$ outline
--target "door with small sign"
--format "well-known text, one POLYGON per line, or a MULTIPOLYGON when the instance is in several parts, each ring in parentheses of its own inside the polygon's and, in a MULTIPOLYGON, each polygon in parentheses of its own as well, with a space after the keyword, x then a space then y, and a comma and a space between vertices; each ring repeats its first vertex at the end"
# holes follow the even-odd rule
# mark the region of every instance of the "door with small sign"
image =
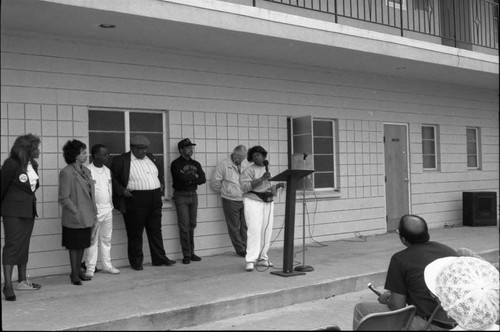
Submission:
POLYGON ((408 160, 407 125, 384 124, 384 144, 385 166, 386 202, 386 208, 387 232, 397 230, 401 216, 409 213, 409 183, 408 160))

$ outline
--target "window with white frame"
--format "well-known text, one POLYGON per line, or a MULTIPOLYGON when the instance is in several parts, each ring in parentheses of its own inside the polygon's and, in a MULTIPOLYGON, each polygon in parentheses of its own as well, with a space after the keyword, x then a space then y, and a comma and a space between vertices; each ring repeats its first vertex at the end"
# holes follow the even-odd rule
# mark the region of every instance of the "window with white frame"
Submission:
POLYGON ((385 5, 389 7, 393 7, 399 9, 400 9, 402 5, 402 8, 404 10, 406 10, 407 6, 406 4, 407 0, 385 0, 385 5))
POLYGON ((479 167, 479 128, 467 127, 466 130, 466 134, 467 156, 467 168, 478 169, 479 167))
POLYGON ((336 136, 336 121, 331 119, 323 119, 307 116, 292 119, 292 140, 293 162, 293 168, 306 169, 314 169, 315 171, 312 175, 312 181, 306 182, 306 188, 309 190, 333 190, 338 187, 337 183, 336 150, 337 139, 336 136))
POLYGON ((156 156, 162 166, 164 171, 166 171, 166 149, 164 144, 166 135, 165 117, 166 113, 162 111, 119 110, 95 109, 89 110, 89 153, 92 146, 99 143, 106 146, 110 155, 107 167, 111 166, 112 157, 121 154, 130 150, 129 142, 131 137, 135 135, 142 135, 148 138, 151 144, 148 151, 156 156))
POLYGON ((438 168, 438 157, 437 126, 431 125, 422 125, 422 149, 423 165, 423 169, 430 170, 434 170, 438 168))

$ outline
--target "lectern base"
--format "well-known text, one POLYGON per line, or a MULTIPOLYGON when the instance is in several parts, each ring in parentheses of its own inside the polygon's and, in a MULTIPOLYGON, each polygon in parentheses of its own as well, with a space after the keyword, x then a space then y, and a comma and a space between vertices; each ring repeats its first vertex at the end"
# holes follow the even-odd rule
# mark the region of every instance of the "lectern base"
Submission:
POLYGON ((306 265, 299 265, 301 266, 297 266, 293 269, 296 271, 305 272, 310 272, 314 271, 314 268, 312 266, 306 265))
POLYGON ((303 272, 299 272, 293 271, 289 272, 277 271, 273 271, 269 273, 277 275, 284 277, 288 277, 301 275, 305 275, 305 273, 303 272))

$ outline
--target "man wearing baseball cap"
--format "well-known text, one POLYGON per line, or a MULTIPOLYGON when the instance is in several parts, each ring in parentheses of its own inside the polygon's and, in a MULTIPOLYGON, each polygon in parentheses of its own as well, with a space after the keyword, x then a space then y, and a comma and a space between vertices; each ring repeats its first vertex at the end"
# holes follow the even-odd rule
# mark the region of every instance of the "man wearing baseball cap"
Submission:
POLYGON ((182 263, 188 264, 192 261, 199 261, 202 259, 194 253, 194 230, 197 224, 197 211, 198 205, 197 186, 206 183, 206 176, 199 162, 191 158, 194 152, 193 148, 196 144, 192 143, 188 137, 178 142, 178 148, 180 156, 171 163, 171 171, 173 182, 174 193, 172 198, 176 207, 178 220, 179 234, 183 257, 182 263))
POLYGON ((168 259, 165 253, 161 228, 162 211, 162 194, 164 187, 164 175, 163 168, 154 155, 148 152, 150 142, 148 138, 141 135, 137 135, 130 138, 130 145, 131 151, 113 158, 112 166, 113 202, 115 207, 123 213, 128 241, 128 257, 131 267, 135 270, 143 270, 143 233, 145 227, 148 238, 152 264, 156 266, 165 265, 174 265, 175 261, 168 259))
POLYGON ((474 257, 446 257, 435 260, 426 267, 424 273, 425 282, 430 291, 438 298, 443 308, 451 318, 455 320, 459 325, 452 330, 492 330, 499 331, 498 319, 499 315, 499 271, 490 263, 482 259, 474 257))

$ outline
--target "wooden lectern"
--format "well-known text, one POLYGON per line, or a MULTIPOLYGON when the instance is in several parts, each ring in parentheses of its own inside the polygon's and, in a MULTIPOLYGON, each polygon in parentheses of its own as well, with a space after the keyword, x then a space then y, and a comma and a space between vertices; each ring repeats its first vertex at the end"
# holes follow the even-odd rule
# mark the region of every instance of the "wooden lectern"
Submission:
POLYGON ((314 172, 314 170, 293 169, 289 169, 268 180, 271 181, 279 181, 281 182, 286 181, 287 185, 286 194, 285 221, 284 253, 283 264, 283 271, 280 272, 274 271, 270 273, 273 274, 285 277, 300 275, 306 274, 303 272, 294 271, 293 266, 294 235, 295 219, 296 192, 297 186, 297 182, 302 178, 314 172))

